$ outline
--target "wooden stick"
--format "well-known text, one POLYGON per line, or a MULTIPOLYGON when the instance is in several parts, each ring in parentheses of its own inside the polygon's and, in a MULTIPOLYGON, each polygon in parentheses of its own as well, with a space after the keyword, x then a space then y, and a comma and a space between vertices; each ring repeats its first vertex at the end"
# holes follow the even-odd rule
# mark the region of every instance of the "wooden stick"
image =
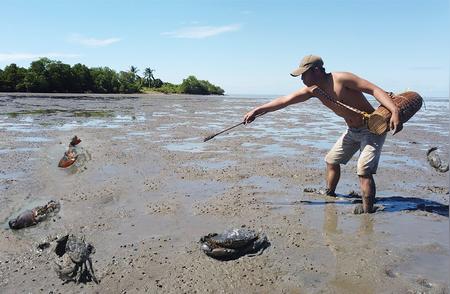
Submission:
MULTIPOLYGON (((226 129, 215 134, 210 135, 205 138, 204 137, 204 142, 205 142, 210 140, 216 136, 228 131, 239 126, 246 123, 243 121, 233 126, 226 129)), ((262 113, 257 115, 256 114, 255 118, 261 116, 266 113, 262 113)))

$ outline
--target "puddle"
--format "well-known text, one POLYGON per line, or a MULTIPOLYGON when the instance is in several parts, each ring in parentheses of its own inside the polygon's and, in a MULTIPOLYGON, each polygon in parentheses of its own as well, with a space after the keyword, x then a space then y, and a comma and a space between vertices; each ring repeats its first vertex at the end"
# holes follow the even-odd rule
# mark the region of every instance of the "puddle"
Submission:
POLYGON ((153 112, 151 115, 154 117, 167 117, 171 115, 169 112, 153 112))
POLYGON ((179 122, 175 123, 163 124, 156 128, 159 131, 163 131, 172 130, 178 127, 183 126, 188 126, 192 123, 188 122, 179 122))
POLYGON ((382 153, 380 159, 380 165, 385 166, 396 167, 397 169, 399 164, 400 164, 413 167, 417 169, 426 169, 428 168, 424 163, 417 160, 413 159, 409 156, 397 154, 386 153, 382 153))
POLYGON ((0 174, 0 179, 7 179, 18 180, 16 179, 21 178, 26 174, 23 172, 13 172, 7 173, 3 172, 1 173, 0 174))
POLYGON ((25 122, 26 122, 30 123, 34 121, 32 117, 28 116, 19 120, 25 122))
POLYGON ((13 152, 18 152, 20 153, 25 152, 23 153, 30 152, 35 152, 39 150, 39 148, 21 147, 20 148, 8 149, 0 149, 0 154, 5 154, 13 152))
POLYGON ((31 110, 23 110, 15 112, 11 112, 3 113, 1 114, 6 115, 11 118, 15 118, 22 115, 48 115, 55 114, 61 112, 66 112, 65 110, 57 109, 35 109, 31 110))
POLYGON ((165 148, 170 151, 187 152, 196 153, 205 151, 205 144, 203 143, 183 142, 180 142, 178 143, 173 143, 165 145, 165 148))
POLYGON ((55 129, 58 130, 62 130, 67 131, 75 129, 80 127, 95 128, 119 128, 122 126, 119 124, 113 124, 110 122, 105 121, 107 120, 97 119, 92 119, 94 120, 90 120, 83 122, 81 122, 73 121, 69 123, 65 123, 61 126, 56 126, 55 129))
POLYGON ((34 142, 38 143, 43 142, 49 142, 54 140, 43 137, 19 137, 15 139, 15 141, 22 142, 34 142))
POLYGON ((20 132, 29 133, 33 132, 37 132, 41 131, 37 128, 34 128, 32 124, 28 123, 0 123, 0 129, 4 129, 7 131, 20 132))
POLYGON ((75 110, 77 111, 73 111, 72 114, 75 117, 112 117, 114 112, 110 110, 75 110))
MULTIPOLYGON (((178 141, 175 143, 170 143, 163 146, 169 151, 184 152, 197 153, 201 152, 224 153, 230 152, 231 151, 221 150, 207 150, 207 148, 211 148, 212 145, 205 144, 203 141, 203 138, 196 137, 183 140, 178 141)), ((171 137, 169 136, 165 136, 161 135, 161 137, 171 137)))
MULTIPOLYGON (((148 132, 138 131, 134 131, 136 132, 128 132, 127 135, 130 136, 142 136, 147 137, 152 135, 152 133, 148 132)), ((124 138, 126 137, 121 137, 124 138)))
POLYGON ((436 281, 444 284, 448 284, 448 278, 449 272, 445 270, 435 270, 438 269, 449 269, 449 261, 450 259, 448 254, 443 254, 423 252, 414 252, 406 257, 408 260, 395 268, 395 271, 399 273, 401 276, 405 276, 409 278, 414 281, 420 278, 424 278, 428 280, 436 281))

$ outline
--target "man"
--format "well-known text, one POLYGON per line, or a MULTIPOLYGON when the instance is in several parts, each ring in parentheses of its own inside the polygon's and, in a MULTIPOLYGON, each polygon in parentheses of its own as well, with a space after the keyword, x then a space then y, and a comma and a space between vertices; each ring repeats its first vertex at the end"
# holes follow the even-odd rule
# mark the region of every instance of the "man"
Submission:
POLYGON ((322 103, 336 114, 344 119, 348 127, 325 157, 326 165, 326 180, 327 188, 325 193, 329 196, 336 196, 335 190, 340 178, 340 164, 346 164, 355 153, 360 150, 357 168, 362 194, 363 204, 356 207, 355 213, 371 213, 375 211, 373 205, 375 200, 376 188, 373 176, 376 172, 382 147, 385 140, 386 134, 376 135, 369 132, 366 126, 362 112, 371 113, 374 109, 362 93, 366 93, 373 96, 392 113, 390 124, 390 128, 394 135, 400 126, 399 111, 388 94, 382 89, 368 81, 348 72, 338 72, 326 73, 323 64, 323 60, 319 56, 307 55, 301 61, 299 66, 290 74, 295 77, 300 76, 305 86, 289 95, 283 96, 253 109, 244 116, 244 123, 251 123, 259 115, 278 110, 295 103, 304 102, 313 97, 317 97, 322 103), (361 112, 351 110, 339 104, 339 101, 361 112))

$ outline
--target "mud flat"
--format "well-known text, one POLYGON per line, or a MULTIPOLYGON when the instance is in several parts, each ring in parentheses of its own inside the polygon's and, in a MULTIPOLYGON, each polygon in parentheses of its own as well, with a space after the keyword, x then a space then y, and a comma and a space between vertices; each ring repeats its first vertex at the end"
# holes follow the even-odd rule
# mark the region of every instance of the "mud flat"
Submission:
POLYGON ((0 95, 0 208, 0 293, 143 293, 350 293, 448 293, 449 262, 448 173, 437 173, 426 162, 426 150, 437 145, 444 159, 448 153, 448 99, 426 98, 427 109, 420 110, 397 136, 388 135, 377 175, 378 204, 385 209, 371 215, 355 215, 351 213, 357 199, 346 196, 350 190, 358 190, 355 159, 342 169, 341 182, 337 191, 341 196, 335 199, 304 192, 304 188, 321 188, 324 183, 324 155, 345 128, 343 122, 328 112, 315 100, 267 115, 251 124, 203 143, 204 137, 239 122, 246 111, 269 99, 157 95, 113 97, 97 95, 87 96, 0 95), (37 246, 41 240, 68 232, 84 236, 97 250, 91 258, 99 284, 62 283, 54 271, 54 254, 48 250, 38 251, 37 246), (199 238, 208 233, 241 226, 264 231, 271 244, 261 255, 223 262, 209 258, 199 250, 199 238), (9 230, 7 222, 25 209, 44 204, 52 199, 61 202, 61 210, 56 216, 35 226, 17 231, 9 230), (73 134, 82 139, 81 146, 90 152, 91 158, 80 169, 60 170, 57 165, 73 134))

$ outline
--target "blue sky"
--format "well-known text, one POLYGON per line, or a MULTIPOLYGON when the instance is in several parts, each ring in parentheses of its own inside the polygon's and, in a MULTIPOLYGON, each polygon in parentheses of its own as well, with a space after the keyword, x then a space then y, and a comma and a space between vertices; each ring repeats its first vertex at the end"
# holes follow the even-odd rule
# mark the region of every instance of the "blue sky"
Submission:
POLYGON ((81 63, 91 66, 107 66, 118 71, 128 69, 132 64, 142 71, 146 66, 155 69, 155 76, 167 82, 179 83, 190 74, 223 87, 227 94, 286 94, 302 86, 300 79, 292 78, 289 74, 305 54, 315 54, 323 57, 327 71, 349 71, 369 80, 387 90, 401 91, 409 88, 425 95, 448 97, 450 56, 448 32, 449 7, 448 0, 376 0, 328 0, 267 1, 207 0, 192 1, 170 0, 140 1, 88 0, 67 1, 61 0, 1 0, 0 23, 1 31, 0 68, 13 62, 26 67, 39 56, 44 56, 70 64, 81 63))

